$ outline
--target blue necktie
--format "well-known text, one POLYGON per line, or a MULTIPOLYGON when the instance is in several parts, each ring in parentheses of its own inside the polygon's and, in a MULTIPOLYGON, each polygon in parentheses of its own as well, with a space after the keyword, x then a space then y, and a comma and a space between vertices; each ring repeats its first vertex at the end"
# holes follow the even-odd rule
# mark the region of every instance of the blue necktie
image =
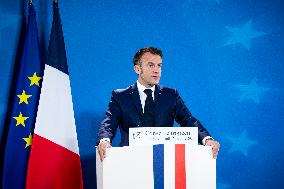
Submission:
POLYGON ((147 96, 145 102, 143 118, 143 123, 144 127, 153 127, 154 125, 154 103, 152 95, 152 90, 150 89, 145 89, 144 92, 147 96))

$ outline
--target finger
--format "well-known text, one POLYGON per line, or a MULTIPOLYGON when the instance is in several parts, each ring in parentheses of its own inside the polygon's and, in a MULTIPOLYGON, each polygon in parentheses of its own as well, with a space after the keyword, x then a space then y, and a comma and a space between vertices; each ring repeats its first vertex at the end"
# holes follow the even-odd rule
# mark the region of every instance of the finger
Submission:
POLYGON ((218 154, 218 148, 214 148, 213 151, 213 158, 216 159, 218 154))
POLYGON ((213 153, 213 158, 216 159, 217 159, 218 153, 218 151, 213 153))
POLYGON ((100 148, 98 152, 99 152, 100 160, 103 161, 103 154, 101 148, 100 148))
POLYGON ((218 142, 216 142, 216 146, 219 150, 220 146, 220 143, 218 142))
POLYGON ((213 150, 213 155, 216 160, 219 150, 219 146, 220 146, 218 142, 214 147, 213 150))
POLYGON ((102 160, 104 160, 106 156, 106 149, 104 145, 104 148, 102 150, 102 160))
POLYGON ((99 153, 101 161, 103 161, 103 160, 105 156, 105 152, 103 144, 100 144, 99 147, 99 153))

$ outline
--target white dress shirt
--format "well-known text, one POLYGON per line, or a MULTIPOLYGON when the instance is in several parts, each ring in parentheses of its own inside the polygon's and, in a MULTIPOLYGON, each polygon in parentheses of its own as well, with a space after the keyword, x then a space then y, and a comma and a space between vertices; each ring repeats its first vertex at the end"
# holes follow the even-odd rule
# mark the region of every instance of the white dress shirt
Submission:
POLYGON ((147 88, 141 84, 140 85, 139 81, 137 81, 137 86, 139 94, 142 107, 143 113, 144 113, 145 102, 147 97, 146 93, 143 91, 146 89, 151 89, 152 93, 152 97, 154 101, 154 96, 155 86, 151 87, 152 88, 147 88))

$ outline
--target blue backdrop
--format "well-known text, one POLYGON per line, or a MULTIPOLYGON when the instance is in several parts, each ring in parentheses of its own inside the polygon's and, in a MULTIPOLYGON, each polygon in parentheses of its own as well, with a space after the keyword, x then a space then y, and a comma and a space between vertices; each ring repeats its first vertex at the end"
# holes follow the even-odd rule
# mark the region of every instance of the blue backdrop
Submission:
MULTIPOLYGON (((99 124, 103 117, 112 90, 116 88, 124 88, 135 82, 137 77, 133 70, 132 58, 135 52, 142 47, 150 45, 160 47, 164 53, 161 84, 177 88, 192 112, 221 144, 221 149, 217 162, 217 189, 266 188, 282 188, 284 175, 284 148, 283 142, 284 108, 284 56, 284 2, 280 0, 186 0, 141 1, 135 0, 110 1, 80 0, 60 0, 59 4, 66 46, 79 144, 82 162, 85 188, 95 188, 95 143, 99 124)), ((27 13, 27 3, 19 0, 1 0, 0 9, 0 91, 0 137, 4 127, 4 120, 7 107, 13 72, 16 66, 22 45, 22 35, 27 13)), ((34 0, 38 23, 42 54, 44 58, 48 42, 52 19, 52 0, 34 0)), ((119 135, 114 142, 118 145, 119 135)))

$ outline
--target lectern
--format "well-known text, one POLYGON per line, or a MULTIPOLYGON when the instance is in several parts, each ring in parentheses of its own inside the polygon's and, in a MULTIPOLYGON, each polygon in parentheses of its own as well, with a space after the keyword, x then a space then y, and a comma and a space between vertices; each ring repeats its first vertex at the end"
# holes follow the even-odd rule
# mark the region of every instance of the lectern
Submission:
POLYGON ((212 151, 210 147, 200 145, 186 144, 158 144, 154 145, 148 144, 143 145, 139 145, 120 147, 112 147, 107 150, 107 156, 103 162, 101 162, 98 153, 97 156, 96 164, 97 172, 97 189, 216 189, 216 161, 212 156, 212 151))

